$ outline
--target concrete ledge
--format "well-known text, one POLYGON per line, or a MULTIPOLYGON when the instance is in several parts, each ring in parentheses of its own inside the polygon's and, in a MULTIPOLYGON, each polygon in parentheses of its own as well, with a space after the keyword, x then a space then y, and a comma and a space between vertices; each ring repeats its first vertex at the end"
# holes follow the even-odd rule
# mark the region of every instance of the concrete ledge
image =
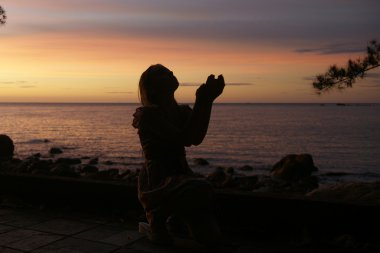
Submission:
POLYGON ((12 195, 31 201, 38 201, 57 202, 80 205, 95 205, 99 206, 104 205, 110 207, 114 206, 119 208, 130 209, 136 209, 141 208, 137 198, 137 189, 135 185, 126 184, 121 182, 106 181, 78 178, 72 178, 52 176, 6 173, 0 173, 0 193, 12 195))
MULTIPOLYGON (((326 201, 314 200, 298 195, 247 192, 227 190, 216 190, 216 213, 221 224, 230 227, 236 227, 247 230, 261 228, 268 231, 274 229, 279 232, 283 229, 301 229, 305 228, 317 231, 323 230, 328 231, 338 230, 344 232, 369 231, 373 228, 377 231, 380 224, 378 217, 380 206, 368 204, 358 204, 339 201, 326 201)), ((0 173, 0 193, 14 195, 30 201, 55 202, 60 204, 65 203, 90 207, 117 208, 123 210, 134 210, 143 211, 138 201, 136 185, 127 184, 122 182, 108 181, 101 181, 89 179, 68 178, 25 174, 8 174, 0 173)))

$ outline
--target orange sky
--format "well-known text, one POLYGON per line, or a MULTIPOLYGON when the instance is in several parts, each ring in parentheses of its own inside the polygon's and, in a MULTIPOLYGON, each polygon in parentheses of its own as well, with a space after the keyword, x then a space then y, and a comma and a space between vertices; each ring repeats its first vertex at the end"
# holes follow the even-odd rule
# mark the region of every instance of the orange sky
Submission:
MULTIPOLYGON (((151 1, 102 1, 94 0, 88 5, 74 1, 47 1, 39 0, 34 2, 8 0, 1 3, 8 16, 7 24, 0 27, 0 69, 0 102, 138 102, 137 85, 140 74, 151 64, 161 63, 172 69, 182 85, 175 94, 179 102, 193 102, 196 85, 204 82, 209 74, 223 74, 228 85, 217 102, 380 102, 380 71, 374 71, 366 81, 359 81, 354 87, 343 92, 334 91, 319 97, 311 87, 311 78, 317 74, 322 73, 333 63, 344 64, 350 57, 355 58, 364 55, 366 43, 371 39, 379 38, 379 32, 369 24, 380 21, 372 9, 380 6, 377 2, 368 0, 367 8, 358 9, 354 1, 347 1, 342 13, 342 1, 317 2, 315 6, 298 5, 288 10, 284 9, 278 17, 278 1, 257 1, 256 7, 248 1, 237 1, 232 10, 228 1, 220 1, 221 7, 206 11, 204 5, 215 3, 211 0, 195 2, 184 7, 173 6, 173 1, 160 1, 161 5, 151 1), (336 16, 339 9, 344 18, 350 18, 355 26, 347 26, 342 23, 342 16, 336 16), (328 6, 331 12, 337 11, 318 21, 318 12, 326 11, 328 6), (360 36, 347 36, 349 29, 358 31, 360 36), (325 19, 335 23, 326 29, 325 19), (186 14, 191 9, 195 17, 186 14), (261 16, 260 8, 268 13, 261 16), (357 10, 357 16, 351 15, 357 10), (278 24, 284 27, 277 28, 278 24)), ((297 1, 287 1, 294 5, 297 1)))

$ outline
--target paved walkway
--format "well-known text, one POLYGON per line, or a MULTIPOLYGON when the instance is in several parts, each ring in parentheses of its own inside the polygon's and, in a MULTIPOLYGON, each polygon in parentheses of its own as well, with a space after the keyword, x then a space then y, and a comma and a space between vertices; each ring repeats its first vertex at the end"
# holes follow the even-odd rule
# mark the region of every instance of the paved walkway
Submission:
MULTIPOLYGON (((204 248, 194 241, 187 239, 175 238, 174 245, 169 247, 158 246, 151 243, 137 231, 137 219, 129 219, 120 215, 111 215, 98 212, 90 214, 88 212, 68 210, 24 207, 0 206, 0 253, 15 253, 24 252, 47 253, 77 253, 81 252, 102 253, 122 253, 126 252, 133 253, 189 253, 194 252, 199 253, 206 252, 204 248)), ((263 241, 253 235, 249 235, 244 238, 232 233, 226 236, 237 245, 235 253, 245 253, 252 252, 256 253, 300 252, 318 253, 323 252, 335 252, 330 249, 317 249, 313 247, 294 245, 277 241, 263 241)))
POLYGON ((0 252, 14 253, 21 252, 37 252, 41 253, 56 252, 87 252, 98 253, 113 252, 117 253, 128 252, 200 252, 204 249, 194 241, 176 238, 175 243, 172 247, 161 247, 151 244, 145 237, 138 233, 136 222, 131 222, 125 221, 119 218, 96 215, 89 215, 88 213, 68 211, 64 212, 60 211, 51 211, 20 208, 13 208, 0 206, 0 252))

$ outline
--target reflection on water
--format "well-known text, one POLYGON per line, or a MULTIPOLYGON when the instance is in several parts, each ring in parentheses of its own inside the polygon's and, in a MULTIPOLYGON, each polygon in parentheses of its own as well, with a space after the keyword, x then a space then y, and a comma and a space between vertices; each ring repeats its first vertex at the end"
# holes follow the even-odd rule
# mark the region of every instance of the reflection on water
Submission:
MULTIPOLYGON (((254 104, 252 105, 218 105, 214 106, 208 135, 201 146, 187 148, 188 158, 199 157, 207 158, 213 166, 237 166, 250 165, 256 169, 253 173, 267 172, 271 165, 288 153, 309 153, 313 155, 316 164, 322 172, 334 171, 365 174, 372 173, 380 173, 380 128, 379 105, 366 106, 306 105, 294 105, 254 104)), ((99 157, 104 161, 110 160, 117 162, 119 166, 133 168, 140 166, 142 154, 136 130, 131 127, 132 115, 137 105, 111 104, 0 104, 1 119, 0 124, 0 132, 10 135, 15 140, 17 156, 24 157, 39 152, 46 155, 51 147, 56 146, 64 148, 64 156, 83 157, 99 157)), ((211 168, 205 167, 204 172, 211 168)))

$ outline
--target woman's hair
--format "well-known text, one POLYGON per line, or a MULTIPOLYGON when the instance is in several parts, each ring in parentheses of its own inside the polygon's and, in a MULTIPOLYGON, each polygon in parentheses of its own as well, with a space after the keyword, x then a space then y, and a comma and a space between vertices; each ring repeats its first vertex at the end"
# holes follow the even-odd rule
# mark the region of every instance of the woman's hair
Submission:
POLYGON ((159 96, 157 85, 155 82, 155 78, 157 74, 158 74, 163 70, 167 68, 160 64, 154 64, 156 65, 151 65, 147 70, 143 72, 140 78, 139 85, 139 94, 140 100, 143 106, 153 105, 158 103, 158 94, 159 96))
POLYGON ((2 134, 0 134, 0 160, 9 160, 13 158, 14 152, 14 145, 12 140, 9 136, 2 134))

